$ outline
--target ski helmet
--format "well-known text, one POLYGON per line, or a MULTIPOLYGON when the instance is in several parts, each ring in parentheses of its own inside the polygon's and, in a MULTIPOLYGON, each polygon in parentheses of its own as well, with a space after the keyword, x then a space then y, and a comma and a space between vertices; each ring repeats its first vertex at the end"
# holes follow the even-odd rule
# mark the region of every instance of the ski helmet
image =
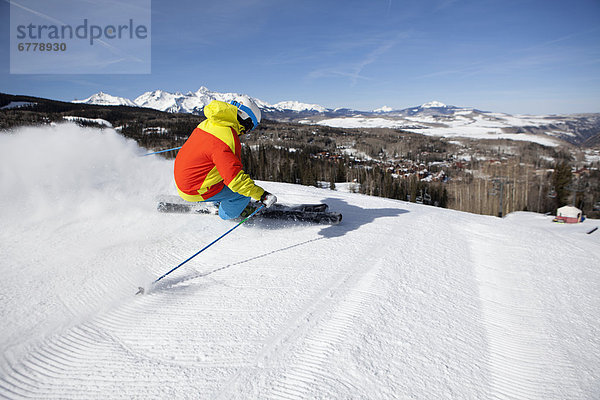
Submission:
POLYGON ((254 101, 247 96, 243 95, 230 102, 230 103, 238 108, 238 120, 244 127, 246 132, 250 132, 252 130, 260 123, 261 119, 261 112, 259 108, 254 101))

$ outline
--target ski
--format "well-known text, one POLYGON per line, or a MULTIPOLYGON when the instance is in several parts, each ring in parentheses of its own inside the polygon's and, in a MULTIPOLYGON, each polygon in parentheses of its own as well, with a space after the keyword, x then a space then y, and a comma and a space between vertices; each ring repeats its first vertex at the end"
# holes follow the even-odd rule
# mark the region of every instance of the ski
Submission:
MULTIPOLYGON (((263 209, 255 218, 274 219, 290 221, 309 222, 323 224, 336 224, 340 223, 342 219, 342 214, 335 212, 328 211, 328 205, 323 203, 315 204, 286 205, 277 203, 267 209, 263 209)), ((187 202, 176 196, 159 196, 156 210, 163 213, 180 213, 209 214, 216 215, 218 211, 218 207, 212 203, 195 203, 187 202)))
POLYGON ((274 203, 268 210, 273 210, 271 211, 278 210, 287 211, 310 212, 324 212, 328 211, 328 205, 324 203, 316 204, 305 204, 290 206, 274 203))
POLYGON ((186 204, 178 203, 173 203, 161 201, 157 205, 157 211, 165 213, 187 213, 208 214, 212 214, 216 215, 218 209, 214 206, 205 204, 197 203, 190 203, 186 204))
POLYGON ((208 214, 212 214, 217 215, 218 207, 212 203, 207 203, 199 202, 195 203, 186 201, 175 195, 161 195, 156 198, 157 202, 157 211, 165 213, 185 213, 208 214))
POLYGON ((291 221, 308 222, 322 224, 336 224, 340 223, 342 219, 342 215, 341 213, 326 211, 309 211, 285 209, 272 209, 271 208, 264 210, 259 214, 258 213, 257 218, 261 218, 282 220, 291 221))

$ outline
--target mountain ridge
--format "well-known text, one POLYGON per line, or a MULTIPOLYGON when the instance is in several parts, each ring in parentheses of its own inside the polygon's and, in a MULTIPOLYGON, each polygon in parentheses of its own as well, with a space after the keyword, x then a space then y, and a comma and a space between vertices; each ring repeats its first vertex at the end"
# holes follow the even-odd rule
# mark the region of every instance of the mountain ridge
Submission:
MULTIPOLYGON (((261 109, 265 118, 283 122, 296 122, 341 128, 384 128, 401 129, 425 135, 449 137, 463 137, 475 139, 506 139, 535 142, 547 146, 556 146, 564 144, 580 145, 586 143, 598 143, 600 135, 600 113, 592 113, 552 115, 513 115, 499 112, 483 111, 473 107, 464 107, 451 105, 435 100, 416 106, 395 110, 387 105, 371 111, 361 111, 348 108, 331 109, 317 104, 312 104, 291 100, 270 104, 260 99, 251 97, 261 109)), ((101 92, 82 100, 75 100, 76 103, 113 105, 132 105, 174 113, 186 113, 202 115, 204 107, 213 100, 229 102, 242 94, 236 93, 219 93, 202 86, 194 92, 190 91, 184 94, 180 92, 173 93, 161 90, 147 91, 133 100, 114 96, 101 92)))
MULTIPOLYGON (((178 92, 170 92, 159 89, 145 92, 132 100, 127 98, 115 96, 101 91, 81 100, 74 100, 73 103, 78 103, 102 105, 122 105, 152 108, 162 111, 172 112, 197 113, 212 100, 230 101, 243 94, 240 93, 228 92, 224 93, 212 91, 202 85, 197 91, 184 93, 178 92)), ((425 103, 419 106, 402 109, 394 109, 388 106, 383 106, 373 110, 358 110, 345 107, 335 108, 329 108, 318 104, 306 103, 295 100, 286 100, 271 104, 257 98, 250 96, 260 108, 268 112, 274 111, 316 112, 325 114, 354 113, 385 113, 402 112, 412 109, 445 109, 450 110, 462 107, 447 105, 436 100, 425 103)))

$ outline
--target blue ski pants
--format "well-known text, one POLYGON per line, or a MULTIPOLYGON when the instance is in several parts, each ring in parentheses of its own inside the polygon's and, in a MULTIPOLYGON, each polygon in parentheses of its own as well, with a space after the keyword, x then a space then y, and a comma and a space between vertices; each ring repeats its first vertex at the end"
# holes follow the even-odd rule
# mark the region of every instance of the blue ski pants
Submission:
POLYGON ((204 201, 209 202, 220 203, 219 208, 219 216, 225 220, 236 218, 238 217, 249 203, 251 198, 232 191, 226 184, 220 192, 204 201))

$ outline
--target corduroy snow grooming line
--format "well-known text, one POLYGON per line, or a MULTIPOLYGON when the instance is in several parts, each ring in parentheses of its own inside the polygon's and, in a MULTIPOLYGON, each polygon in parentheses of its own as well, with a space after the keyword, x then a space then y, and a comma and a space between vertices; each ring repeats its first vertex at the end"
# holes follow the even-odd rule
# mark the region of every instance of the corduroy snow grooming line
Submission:
MULTIPOLYGON (((154 286, 154 285, 165 277, 173 272, 204 251, 220 240, 256 214, 265 207, 262 205, 251 214, 247 217, 242 220, 237 224, 222 235, 210 243, 193 255, 152 282, 150 286, 154 286)), ((143 286, 139 286, 136 295, 145 294, 146 290, 143 286)))

